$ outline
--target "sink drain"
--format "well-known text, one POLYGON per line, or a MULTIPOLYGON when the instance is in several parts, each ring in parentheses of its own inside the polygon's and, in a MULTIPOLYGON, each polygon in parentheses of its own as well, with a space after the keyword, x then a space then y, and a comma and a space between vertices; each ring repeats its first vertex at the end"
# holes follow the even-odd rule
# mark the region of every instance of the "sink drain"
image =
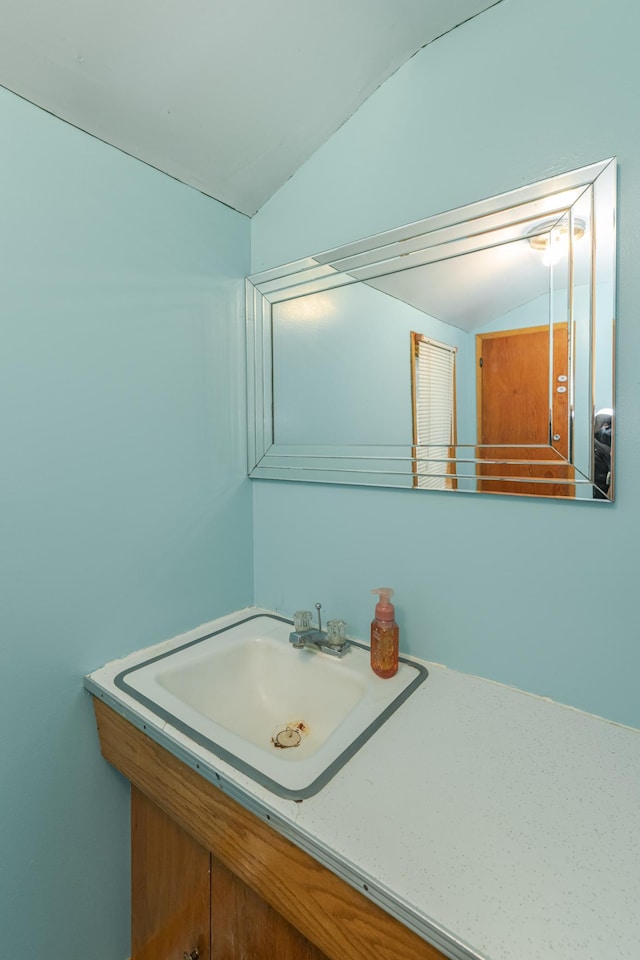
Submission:
POLYGON ((273 741, 275 746, 282 748, 296 747, 301 743, 302 737, 299 730, 292 728, 285 728, 276 734, 273 741))
POLYGON ((271 742, 274 747, 283 749, 296 747, 300 745, 307 732, 307 728, 305 724, 301 722, 291 723, 287 724, 272 735, 271 742))

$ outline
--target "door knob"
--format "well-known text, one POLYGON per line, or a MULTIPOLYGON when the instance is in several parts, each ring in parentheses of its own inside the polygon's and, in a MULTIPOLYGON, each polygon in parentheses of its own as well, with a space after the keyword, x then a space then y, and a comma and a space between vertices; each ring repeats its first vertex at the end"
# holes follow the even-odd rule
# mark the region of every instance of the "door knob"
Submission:
POLYGON ((183 960, 199 960, 200 955, 197 948, 188 953, 185 951, 183 955, 183 960))

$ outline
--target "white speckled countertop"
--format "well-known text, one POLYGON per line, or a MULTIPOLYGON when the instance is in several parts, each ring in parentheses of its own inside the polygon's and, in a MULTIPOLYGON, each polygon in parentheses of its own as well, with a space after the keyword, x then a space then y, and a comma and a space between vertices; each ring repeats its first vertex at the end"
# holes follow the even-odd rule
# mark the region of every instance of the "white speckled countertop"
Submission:
MULTIPOLYGON (((85 681, 88 688, 191 766, 197 762, 209 778, 222 777, 222 788, 258 815, 269 816, 274 826, 455 960, 477 957, 489 960, 636 960, 640 957, 640 732, 492 682, 428 664, 430 676, 318 794, 299 803, 276 796, 195 744, 112 684, 117 673, 149 657, 149 648, 97 670, 85 681)), ((159 653, 256 612, 270 612, 253 608, 221 618, 152 649, 159 653)))

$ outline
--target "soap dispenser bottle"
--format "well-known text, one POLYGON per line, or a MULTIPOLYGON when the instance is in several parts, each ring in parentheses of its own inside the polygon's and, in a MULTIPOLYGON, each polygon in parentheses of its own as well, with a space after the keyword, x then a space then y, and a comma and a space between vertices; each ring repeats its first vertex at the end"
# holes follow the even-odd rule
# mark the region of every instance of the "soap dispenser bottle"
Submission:
POLYGON ((370 653, 372 670, 381 678, 389 678, 395 675, 398 669, 399 639, 399 629, 395 619, 395 611, 390 599, 394 592, 391 588, 378 588, 370 592, 379 595, 379 600, 375 608, 375 617, 371 623, 371 638, 370 653))

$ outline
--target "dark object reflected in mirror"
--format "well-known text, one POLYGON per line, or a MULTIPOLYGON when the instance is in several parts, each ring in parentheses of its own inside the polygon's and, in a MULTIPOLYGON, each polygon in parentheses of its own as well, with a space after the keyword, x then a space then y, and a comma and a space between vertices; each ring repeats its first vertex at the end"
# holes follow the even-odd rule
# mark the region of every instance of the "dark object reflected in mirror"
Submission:
POLYGON ((612 441, 613 409, 605 409, 597 412, 594 421, 594 476, 593 499, 608 499, 610 489, 612 485, 612 462, 611 451, 612 441))
POLYGON ((420 490, 613 501, 614 455, 613 414, 606 435, 595 424, 593 411, 613 411, 616 205, 616 162, 606 160, 247 278, 247 321, 249 475, 254 478, 371 485, 420 490))

